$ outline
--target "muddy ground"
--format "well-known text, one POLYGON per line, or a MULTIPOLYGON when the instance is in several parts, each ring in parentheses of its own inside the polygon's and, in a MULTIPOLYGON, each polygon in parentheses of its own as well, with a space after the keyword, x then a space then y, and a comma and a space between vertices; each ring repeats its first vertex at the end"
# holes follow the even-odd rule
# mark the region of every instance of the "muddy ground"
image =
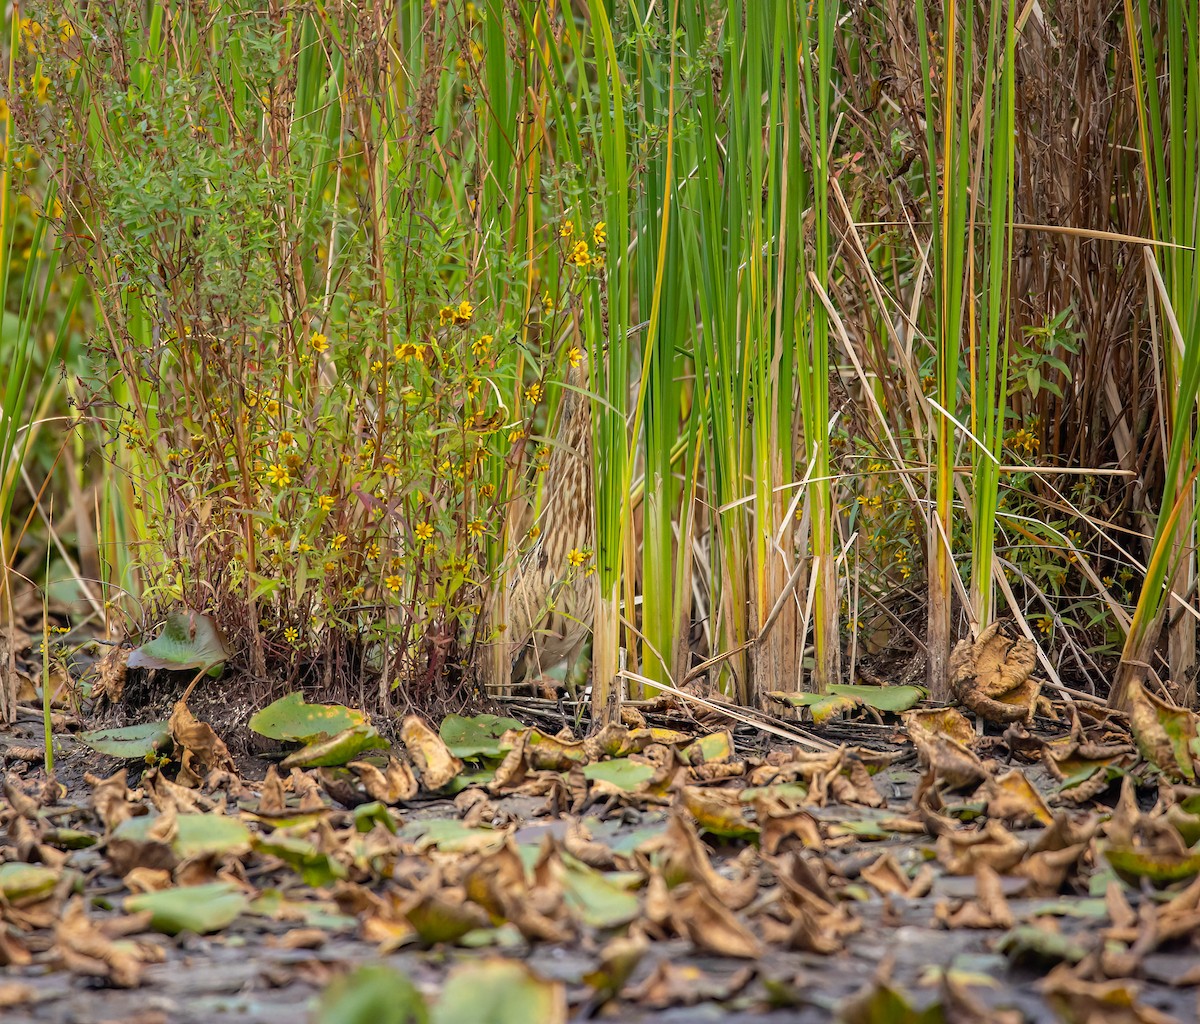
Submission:
MULTIPOLYGON (((895 762, 873 777, 885 808, 866 808, 834 802, 808 807, 827 842, 821 860, 859 926, 829 954, 766 945, 757 958, 716 956, 683 937, 654 936, 619 998, 601 1006, 584 977, 598 965, 604 936, 586 931, 569 943, 523 942, 478 951, 442 944, 423 950, 411 943, 383 955, 354 916, 327 912, 315 928, 298 928, 297 922, 248 913, 214 935, 153 935, 163 962, 147 964, 132 989, 67 969, 56 955, 54 933, 42 928, 23 936, 30 962, 4 967, 0 1000, 7 989, 11 1003, 1 1012, 4 1024, 153 1024, 210 1024, 217 1021, 293 1024, 315 1018, 318 997, 331 980, 358 965, 384 962, 409 976, 423 992, 435 997, 450 969, 474 959, 500 955, 522 959, 542 978, 564 983, 572 1019, 671 1022, 818 1022, 838 1019, 874 1024, 908 1021, 1145 1022, 1200 1020, 1197 939, 1148 944, 1129 960, 1130 978, 1106 981, 1102 971, 1046 982, 1057 958, 1035 943, 1022 951, 1020 928, 1049 927, 1094 965, 1123 913, 1106 904, 1102 863, 1068 875, 1058 893, 1036 892, 1029 879, 1006 873, 999 879, 1013 927, 969 927, 947 921, 965 905, 979 901, 979 877, 944 870, 932 834, 905 834, 871 824, 912 810, 923 770, 910 746, 884 739, 892 729, 863 724, 862 737, 895 753, 895 762), (888 853, 909 879, 928 864, 929 884, 921 895, 887 894, 861 874, 888 853), (902 993, 892 1009, 868 1008, 863 997, 885 985, 902 993), (1119 986, 1101 1000, 1089 986, 1119 986), (671 966, 691 971, 663 976, 671 966)), ((511 822, 512 841, 522 848, 541 846, 549 835, 562 842, 573 820, 582 820, 594 840, 614 846, 667 828, 671 807, 628 800, 589 806, 580 814, 552 813, 547 800, 529 795, 495 795, 496 818, 511 822)), ((59 798, 42 811, 58 821, 86 819, 93 792, 84 776, 108 777, 122 765, 63 737, 58 764, 59 798)), ((102 846, 70 855, 91 915, 100 920, 113 915, 125 888, 106 868, 102 846)), ((393 807, 398 823, 411 830, 425 819, 457 819, 464 812, 453 800, 421 797, 393 807)), ((1143 907, 1161 906, 1183 887, 1165 891, 1144 881, 1120 887, 1127 906, 1144 923, 1143 907)), ((42 767, 8 757, 5 779, 20 792, 36 792, 43 782, 42 767)), ((718 874, 729 870, 748 844, 706 836, 707 851, 718 874)), ((37 745, 40 724, 27 719, 0 735, 0 749, 37 745)), ((261 781, 273 762, 244 755, 237 759, 238 775, 261 781)), ((1051 803, 1059 788, 1051 775, 1035 764, 1024 773, 1051 803)), ((1117 800, 1117 786, 1096 797, 1093 812, 1103 818, 1117 800)), ((19 859, 12 828, 0 839, 0 860, 19 859)), ((1011 835, 1033 845, 1044 828, 1013 825, 1011 835)), ((251 866, 246 883, 272 885, 276 877, 251 866)), ((854 724, 831 726, 827 736, 844 743, 854 724)), ((947 805, 970 828, 973 814, 947 805)), ((1121 949, 1137 949, 1136 926, 1121 949)), ((136 768, 128 776, 131 789, 140 782, 136 768)), ((1141 791, 1143 809, 1154 795, 1141 791)))

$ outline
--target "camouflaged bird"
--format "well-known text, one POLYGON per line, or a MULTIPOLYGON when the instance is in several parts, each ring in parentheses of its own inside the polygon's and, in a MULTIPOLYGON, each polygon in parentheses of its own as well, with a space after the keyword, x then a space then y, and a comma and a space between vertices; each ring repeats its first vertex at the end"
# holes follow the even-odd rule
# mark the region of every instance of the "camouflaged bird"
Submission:
POLYGON ((591 403, 586 391, 589 381, 587 358, 583 355, 569 372, 559 407, 559 424, 543 486, 544 500, 537 539, 516 568, 507 594, 508 636, 512 645, 511 680, 516 683, 531 678, 565 659, 574 664, 592 627, 596 589, 595 574, 584 559, 594 550, 594 507, 593 488, 591 403))

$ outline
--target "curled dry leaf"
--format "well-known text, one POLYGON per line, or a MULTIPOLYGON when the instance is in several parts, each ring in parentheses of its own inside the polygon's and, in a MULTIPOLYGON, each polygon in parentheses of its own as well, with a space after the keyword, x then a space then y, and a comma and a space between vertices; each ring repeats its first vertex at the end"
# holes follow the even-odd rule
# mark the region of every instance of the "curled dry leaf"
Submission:
POLYGON ((726 979, 719 979, 706 973, 694 965, 678 965, 663 959, 658 961, 653 972, 643 981, 625 992, 626 997, 634 1002, 651 1009, 665 1009, 672 1006, 692 1006, 704 1002, 729 999, 742 990, 755 977, 754 969, 747 967, 726 979))
POLYGON ((988 721, 1002 723, 1031 719, 1037 707, 1041 683, 1032 673, 1036 663, 1036 645, 1027 638, 1011 638, 1001 631, 999 622, 995 622, 982 631, 976 640, 964 639, 958 643, 951 654, 949 669, 951 685, 956 697, 971 710, 988 721))
POLYGON ((92 786, 92 803, 95 811, 109 833, 121 823, 136 814, 145 813, 145 808, 136 801, 143 795, 141 790, 130 792, 127 783, 127 770, 123 768, 108 779, 102 780, 90 774, 85 776, 85 781, 92 786))
POLYGON ((974 899, 957 901, 957 907, 945 902, 939 902, 935 909, 935 919, 947 928, 992 929, 1008 929, 1014 926, 1015 918, 1004 894, 1000 877, 997 873, 985 864, 980 864, 975 874, 976 886, 976 895, 974 899))
POLYGON ((419 786, 411 767, 405 762, 389 756, 386 768, 382 771, 374 765, 365 761, 353 761, 348 766, 358 777, 367 794, 374 799, 390 806, 414 799, 419 791, 419 786))
POLYGON ((982 865, 1002 874, 1007 873, 1020 863, 1028 848, 1026 844, 1011 833, 998 821, 990 819, 982 830, 968 831, 964 830, 939 835, 935 845, 938 860, 949 874, 964 875, 976 874, 982 865))
POLYGON ((96 697, 104 696, 112 703, 118 703, 123 695, 130 649, 112 645, 102 658, 95 665, 96 681, 93 692, 96 697))
POLYGON ((1065 965, 1059 965, 1040 984, 1041 991, 1063 1024, 1093 1024, 1098 1021, 1107 1024, 1179 1024, 1177 1019, 1138 1002, 1139 985, 1127 980, 1121 980, 1097 983, 1086 981, 1065 965))
POLYGON ((673 898, 673 918, 676 930, 688 937, 696 948, 716 955, 745 959, 758 959, 762 952, 761 944, 751 931, 735 916, 731 910, 702 887, 691 884, 673 898))
POLYGON ((82 899, 77 898, 71 901, 55 930, 55 950, 65 966, 74 973, 100 978, 117 987, 131 988, 139 986, 144 965, 151 962, 162 962, 164 955, 160 947, 150 942, 115 942, 119 936, 143 930, 148 926, 150 914, 142 914, 97 925, 89 918, 82 899))
POLYGON ((181 701, 176 704, 169 721, 169 730, 177 748, 182 751, 180 778, 198 781, 209 771, 220 769, 232 772, 236 770, 226 745, 211 726, 196 719, 185 703, 181 701))
POLYGON ((1053 820, 1053 816, 1042 797, 1029 781, 1025 773, 1018 769, 1014 769, 1001 776, 986 781, 987 813, 989 817, 1012 822, 1024 823, 1035 822, 1041 825, 1049 825, 1053 820))
POLYGON ((444 787, 463 770, 463 762, 451 754, 444 741, 417 715, 408 715, 401 727, 401 737, 409 753, 420 772, 422 784, 429 790, 438 790, 444 787))
POLYGON ((1150 693, 1135 680, 1129 691, 1128 700, 1131 730, 1141 755, 1170 778, 1176 780, 1194 780, 1196 773, 1193 752, 1197 747, 1197 728, 1198 716, 1193 712, 1162 700, 1150 693))

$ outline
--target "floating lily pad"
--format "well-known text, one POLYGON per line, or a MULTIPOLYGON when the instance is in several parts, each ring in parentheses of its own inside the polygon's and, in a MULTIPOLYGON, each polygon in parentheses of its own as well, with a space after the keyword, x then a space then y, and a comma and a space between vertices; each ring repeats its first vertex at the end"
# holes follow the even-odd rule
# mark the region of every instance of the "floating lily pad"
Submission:
POLYGON ((110 756, 130 760, 140 760, 170 746, 170 735, 167 721, 156 721, 131 726, 93 730, 79 734, 79 740, 97 752, 110 756))
POLYGON ((886 686, 872 686, 853 684, 831 684, 824 694, 797 692, 772 692, 768 694, 771 698, 794 707, 809 707, 815 721, 819 723, 835 714, 862 706, 893 714, 898 714, 910 710, 925 697, 926 691, 920 687, 908 685, 886 686))
POLYGON ((260 839, 254 846, 259 852, 275 856, 292 867, 306 884, 315 887, 328 885, 347 877, 347 870, 344 865, 319 850, 313 843, 301 838, 276 834, 267 839, 260 839))
POLYGON ((320 739, 289 755, 281 764, 283 769, 339 766, 355 759, 364 751, 371 749, 386 749, 388 744, 371 725, 361 724, 347 729, 333 736, 320 739))
POLYGON ((1184 855, 1165 852, 1158 855, 1152 851, 1127 847, 1108 847, 1103 853, 1117 874, 1128 880, 1145 878, 1156 885, 1168 885, 1172 883, 1191 879, 1200 874, 1200 852, 1184 855))
POLYGON ((564 898, 567 907, 582 923, 591 928, 612 928, 627 924, 638 916, 639 902, 637 896, 600 872, 579 862, 567 862, 568 867, 563 876, 564 898))
POLYGON ((324 991, 314 1018, 315 1024, 427 1024, 430 1017, 423 998, 409 979, 393 969, 380 965, 368 965, 336 980, 324 991))
POLYGON ((42 865, 12 862, 0 864, 0 892, 6 901, 15 902, 38 899, 51 893, 59 879, 59 873, 42 865))
POLYGON ((497 958, 463 965, 451 971, 432 1016, 433 1024, 553 1024, 566 1020, 567 1013, 565 992, 562 984, 542 980, 522 962, 497 958))
POLYGON ((453 756, 464 759, 476 759, 481 757, 500 758, 512 747, 501 743, 501 737, 510 730, 523 730, 524 726, 514 719, 487 714, 481 714, 470 718, 452 714, 443 719, 439 734, 453 756))
POLYGON ((237 855, 249 851, 251 840, 251 834, 248 828, 237 819, 218 814, 191 814, 178 816, 178 830, 172 846, 181 859, 223 853, 237 855))
POLYGON ((183 931, 204 934, 221 930, 234 921, 249 905, 249 901, 242 891, 227 883, 220 882, 194 886, 188 886, 129 896, 124 902, 124 909, 130 913, 151 911, 151 926, 156 930, 172 935, 183 931))
POLYGON ((158 669, 181 671, 192 669, 205 670, 217 675, 229 656, 222 634, 211 615, 192 612, 174 612, 168 616, 160 635, 131 652, 127 664, 127 668, 158 669))
POLYGON ((361 712, 341 705, 307 704, 301 692, 293 692, 267 706, 250 718, 249 726, 253 731, 270 739, 308 743, 320 737, 331 737, 353 728, 367 724, 366 716, 361 712))
POLYGON ((632 792, 637 790, 654 776, 656 770, 650 765, 625 758, 618 758, 610 760, 591 763, 583 766, 582 771, 584 777, 592 781, 604 781, 622 790, 632 792))

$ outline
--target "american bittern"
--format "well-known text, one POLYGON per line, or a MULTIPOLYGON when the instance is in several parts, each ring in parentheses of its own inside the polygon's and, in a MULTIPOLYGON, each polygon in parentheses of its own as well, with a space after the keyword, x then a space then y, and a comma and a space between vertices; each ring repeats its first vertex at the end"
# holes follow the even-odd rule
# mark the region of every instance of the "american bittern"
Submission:
POLYGON ((535 675, 565 659, 574 664, 591 628, 595 598, 595 576, 589 561, 594 548, 594 517, 591 406, 586 390, 589 379, 586 356, 569 372, 559 408, 559 426, 544 480, 544 506, 538 521, 539 536, 518 565, 507 594, 508 636, 512 652, 511 681, 535 675))

